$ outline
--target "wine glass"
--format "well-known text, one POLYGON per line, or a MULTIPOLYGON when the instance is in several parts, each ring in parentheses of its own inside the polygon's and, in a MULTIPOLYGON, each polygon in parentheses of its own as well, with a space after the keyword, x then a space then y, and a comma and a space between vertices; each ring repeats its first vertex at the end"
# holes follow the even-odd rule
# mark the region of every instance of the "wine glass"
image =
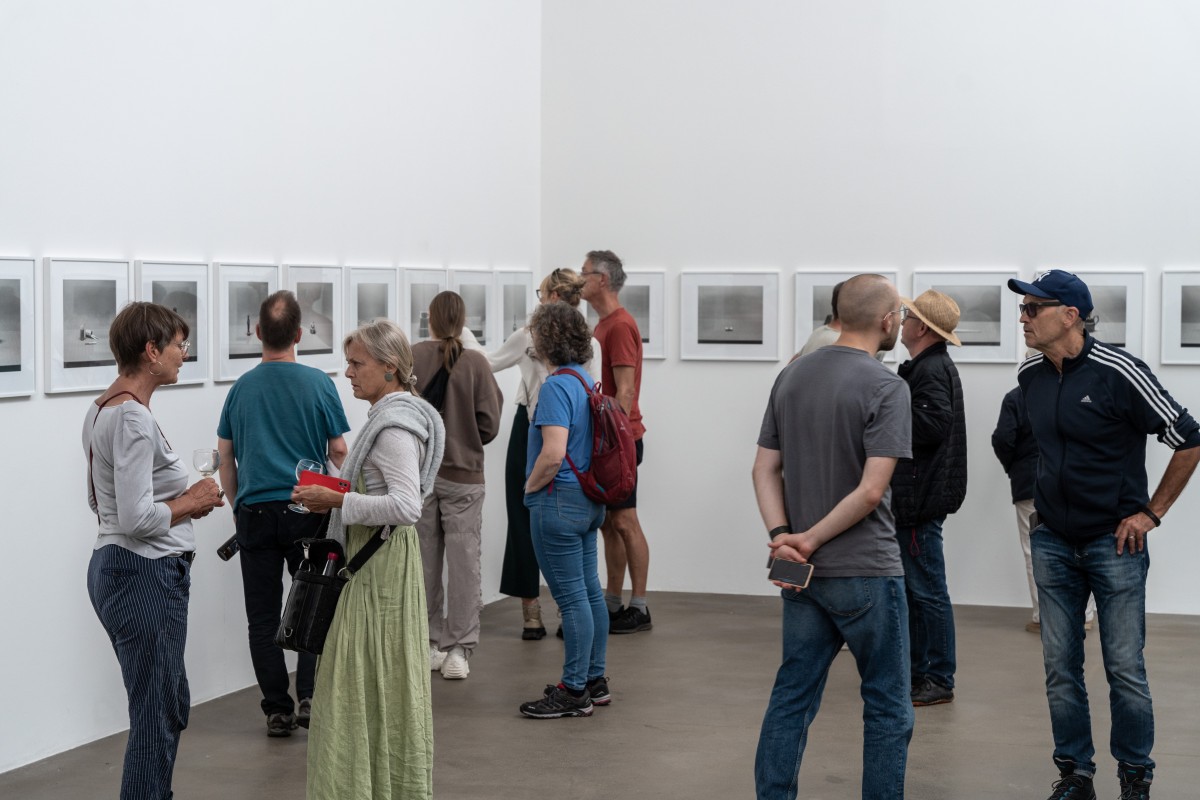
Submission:
MULTIPOLYGON (((295 473, 298 483, 301 477, 301 473, 307 471, 323 474, 325 470, 324 464, 320 462, 308 459, 302 459, 296 464, 295 473)), ((288 506, 289 510, 298 513, 306 514, 311 512, 301 503, 293 503, 288 506)))
POLYGON ((193 453, 193 466, 203 477, 207 478, 216 473, 220 465, 220 458, 219 451, 214 449, 196 449, 193 453))

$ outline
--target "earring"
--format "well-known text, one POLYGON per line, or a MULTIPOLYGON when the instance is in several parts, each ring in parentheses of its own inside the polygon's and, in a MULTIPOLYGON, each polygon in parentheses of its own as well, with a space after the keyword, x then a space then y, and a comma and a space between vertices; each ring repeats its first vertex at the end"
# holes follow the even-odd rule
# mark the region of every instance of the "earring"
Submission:
POLYGON ((391 382, 396 378, 392 372, 385 372, 385 382, 391 382))
POLYGON ((155 361, 148 364, 148 370, 151 375, 157 377, 162 375, 163 373, 160 368, 159 372, 155 373, 151 367, 154 365, 158 365, 159 362, 155 361))

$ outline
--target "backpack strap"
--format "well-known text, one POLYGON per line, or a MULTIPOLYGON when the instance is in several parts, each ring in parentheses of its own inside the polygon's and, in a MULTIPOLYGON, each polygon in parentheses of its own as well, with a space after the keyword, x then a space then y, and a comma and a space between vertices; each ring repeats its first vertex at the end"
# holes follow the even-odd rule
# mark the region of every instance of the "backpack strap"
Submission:
POLYGON ((569 374, 574 376, 582 383, 589 397, 589 399, 594 392, 593 386, 581 375, 576 370, 564 367, 557 370, 553 373, 554 376, 565 375, 569 374))

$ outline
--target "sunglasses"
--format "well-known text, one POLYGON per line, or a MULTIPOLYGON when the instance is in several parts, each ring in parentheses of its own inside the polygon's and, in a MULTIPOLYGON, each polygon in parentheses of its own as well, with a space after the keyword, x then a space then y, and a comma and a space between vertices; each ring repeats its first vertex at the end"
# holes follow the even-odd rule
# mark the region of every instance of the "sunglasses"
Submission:
POLYGON ((1042 302, 1018 303, 1019 311, 1031 319, 1035 318, 1038 314, 1041 308, 1061 306, 1064 304, 1059 301, 1046 301, 1042 302))

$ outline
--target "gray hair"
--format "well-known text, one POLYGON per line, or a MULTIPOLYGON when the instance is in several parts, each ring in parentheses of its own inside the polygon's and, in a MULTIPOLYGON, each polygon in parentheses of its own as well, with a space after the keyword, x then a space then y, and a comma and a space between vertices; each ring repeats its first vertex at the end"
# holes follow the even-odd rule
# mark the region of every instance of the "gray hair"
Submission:
POLYGON ((610 289, 615 293, 619 293, 625 284, 626 277, 621 260, 612 251, 606 250, 598 250, 587 253, 587 259, 593 266, 595 270, 608 276, 610 289))
POLYGON ((401 386, 410 393, 416 393, 416 377, 413 373, 414 360, 411 347, 401 327, 390 319, 379 319, 365 324, 348 334, 343 341, 343 351, 356 341, 364 346, 371 357, 393 370, 401 386))

